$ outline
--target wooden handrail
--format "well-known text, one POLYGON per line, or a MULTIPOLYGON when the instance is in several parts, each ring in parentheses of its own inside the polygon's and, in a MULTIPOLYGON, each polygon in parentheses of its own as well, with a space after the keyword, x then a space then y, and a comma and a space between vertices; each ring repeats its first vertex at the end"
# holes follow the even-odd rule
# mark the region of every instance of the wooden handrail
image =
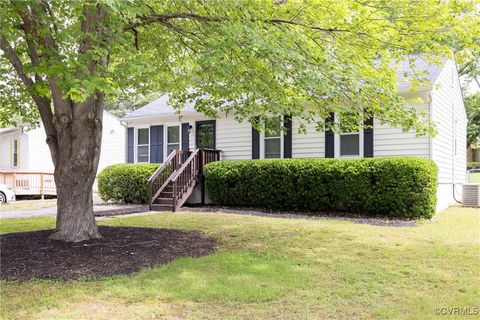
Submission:
POLYGON ((189 157, 177 172, 175 173, 173 179, 172 177, 172 182, 178 181, 177 180, 179 175, 182 174, 185 169, 196 155, 197 155, 200 149, 196 149, 189 157))
POLYGON ((172 190, 172 208, 174 212, 181 207, 193 190, 199 180, 202 182, 202 200, 204 191, 203 180, 203 167, 210 162, 218 161, 220 158, 220 150, 210 149, 196 149, 193 151, 185 151, 177 150, 171 153, 167 158, 148 180, 149 207, 152 208, 156 200, 162 193, 167 186, 171 184, 172 190), (188 158, 184 160, 186 154, 188 158), (167 172, 167 168, 172 170, 167 172))
POLYGON ((176 150, 174 150, 160 166, 152 175, 148 180, 149 183, 155 179, 165 168, 168 164, 176 155, 176 150))
POLYGON ((173 174, 176 170, 176 164, 179 160, 179 154, 180 154, 178 150, 174 150, 160 166, 148 180, 148 188, 149 202, 149 206, 151 206, 153 202, 160 194, 169 183, 173 174), (166 173, 167 168, 171 168, 172 172, 169 173, 168 176, 159 176, 163 173, 166 173))
POLYGON ((177 211, 183 204, 186 200, 188 192, 193 190, 198 173, 198 162, 199 149, 196 149, 185 162, 175 175, 172 180, 173 188, 173 211, 177 211))

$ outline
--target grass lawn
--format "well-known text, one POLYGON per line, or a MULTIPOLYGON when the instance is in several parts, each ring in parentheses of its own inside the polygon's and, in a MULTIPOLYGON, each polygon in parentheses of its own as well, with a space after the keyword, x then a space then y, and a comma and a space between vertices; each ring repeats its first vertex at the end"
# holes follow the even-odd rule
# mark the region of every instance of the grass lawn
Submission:
MULTIPOLYGON (((264 318, 275 319, 353 319, 424 319, 437 318, 433 308, 448 307, 471 307, 480 305, 480 214, 479 209, 451 208, 416 226, 398 228, 356 224, 339 220, 302 220, 233 215, 218 213, 169 213, 101 221, 104 225, 172 228, 201 230, 218 239, 222 247, 217 253, 200 259, 182 258, 169 264, 145 270, 135 275, 69 282, 33 281, 25 283, 1 282, 1 319, 157 319, 161 318, 188 319, 264 318)), ((54 219, 50 218, 0 219, 0 231, 5 233, 54 227, 54 219)))
POLYGON ((3 212, 26 211, 31 211, 43 208, 51 207, 56 205, 56 199, 48 199, 44 200, 17 200, 16 202, 0 205, 0 213, 3 212))
POLYGON ((472 183, 480 183, 480 173, 470 173, 469 176, 469 182, 472 183))

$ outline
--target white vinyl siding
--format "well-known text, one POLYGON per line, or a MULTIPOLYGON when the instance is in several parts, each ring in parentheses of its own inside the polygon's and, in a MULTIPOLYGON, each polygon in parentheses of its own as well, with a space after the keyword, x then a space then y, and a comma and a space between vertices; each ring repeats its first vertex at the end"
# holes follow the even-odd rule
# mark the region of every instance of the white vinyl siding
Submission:
MULTIPOLYGON (((23 134, 19 131, 0 135, 0 171, 6 171, 48 172, 52 173, 54 168, 49 148, 46 142, 46 135, 43 127, 41 126, 31 130, 25 129, 23 134), (19 138, 21 150, 20 157, 20 166, 13 168, 10 165, 10 142, 12 138, 19 138)), ((107 166, 113 164, 125 162, 125 127, 121 125, 119 120, 105 111, 103 119, 103 124, 102 145, 100 158, 98 172, 107 166)))
MULTIPOLYGON (((401 128, 393 128, 386 125, 381 125, 378 121, 374 120, 374 157, 387 157, 408 156, 430 158, 430 138, 426 136, 417 137, 415 132, 403 132, 401 128)), ((412 104, 419 111, 429 112, 429 103, 423 103, 421 104, 412 104)))
MULTIPOLYGON (((432 98, 433 120, 437 126, 438 133, 436 137, 432 139, 432 159, 436 162, 439 169, 439 183, 445 183, 449 184, 465 182, 466 162, 466 119, 460 85, 457 81, 451 82, 451 73, 453 72, 456 80, 456 70, 453 63, 447 63, 438 80, 438 87, 433 91, 432 98), (457 138, 456 145, 457 152, 455 155, 455 137, 457 138), (456 126, 456 133, 453 132, 456 126)), ((459 192, 461 187, 457 187, 459 192)))
POLYGON ((106 167, 111 165, 125 162, 126 138, 126 129, 120 122, 118 118, 104 111, 103 118, 103 122, 102 143, 99 164, 97 172, 99 172, 106 167))
POLYGON ((251 124, 245 121, 241 123, 236 122, 232 115, 228 115, 228 116, 217 119, 217 149, 222 150, 221 156, 224 160, 247 159, 252 159, 252 129, 251 124))
POLYGON ((29 160, 28 155, 29 141, 29 137, 26 133, 22 133, 20 130, 0 135, 0 171, 29 171, 29 160), (17 141, 17 165, 14 165, 13 153, 14 141, 17 141))
POLYGON ((49 148, 46 142, 46 135, 43 127, 40 127, 27 132, 28 136, 29 143, 29 147, 25 155, 26 157, 28 153, 29 161, 29 171, 36 172, 47 172, 52 173, 54 170, 54 168, 49 148))
POLYGON ((299 133, 300 123, 299 119, 293 118, 292 123, 292 158, 325 158, 325 136, 324 132, 316 130, 316 123, 311 123, 305 124, 306 129, 306 133, 299 133))

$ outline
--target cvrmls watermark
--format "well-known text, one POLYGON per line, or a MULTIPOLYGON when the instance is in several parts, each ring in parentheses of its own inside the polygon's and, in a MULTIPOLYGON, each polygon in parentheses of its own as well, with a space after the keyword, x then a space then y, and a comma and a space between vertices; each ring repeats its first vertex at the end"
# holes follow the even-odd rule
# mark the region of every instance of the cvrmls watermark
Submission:
POLYGON ((480 310, 479 306, 466 306, 462 307, 438 307, 434 308, 434 311, 435 315, 464 316, 475 316, 480 315, 480 310))

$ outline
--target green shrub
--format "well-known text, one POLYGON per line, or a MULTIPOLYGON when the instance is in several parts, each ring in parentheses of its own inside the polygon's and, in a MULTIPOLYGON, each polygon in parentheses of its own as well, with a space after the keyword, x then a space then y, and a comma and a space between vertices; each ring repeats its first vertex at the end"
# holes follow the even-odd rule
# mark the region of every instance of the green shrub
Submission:
POLYGON ((131 203, 148 203, 148 179, 155 171, 159 166, 159 164, 116 164, 103 169, 98 176, 98 188, 100 196, 103 200, 108 201, 131 203))
POLYGON ((480 162, 467 162, 467 170, 474 169, 480 169, 480 162))
POLYGON ((317 212, 332 212, 337 211, 359 213, 367 215, 387 215, 392 217, 419 218, 431 217, 435 213, 437 180, 437 168, 433 161, 419 158, 371 158, 369 159, 288 159, 264 160, 221 161, 208 164, 205 169, 206 186, 211 200, 216 204, 234 206, 258 207, 276 210, 308 211, 317 212))

